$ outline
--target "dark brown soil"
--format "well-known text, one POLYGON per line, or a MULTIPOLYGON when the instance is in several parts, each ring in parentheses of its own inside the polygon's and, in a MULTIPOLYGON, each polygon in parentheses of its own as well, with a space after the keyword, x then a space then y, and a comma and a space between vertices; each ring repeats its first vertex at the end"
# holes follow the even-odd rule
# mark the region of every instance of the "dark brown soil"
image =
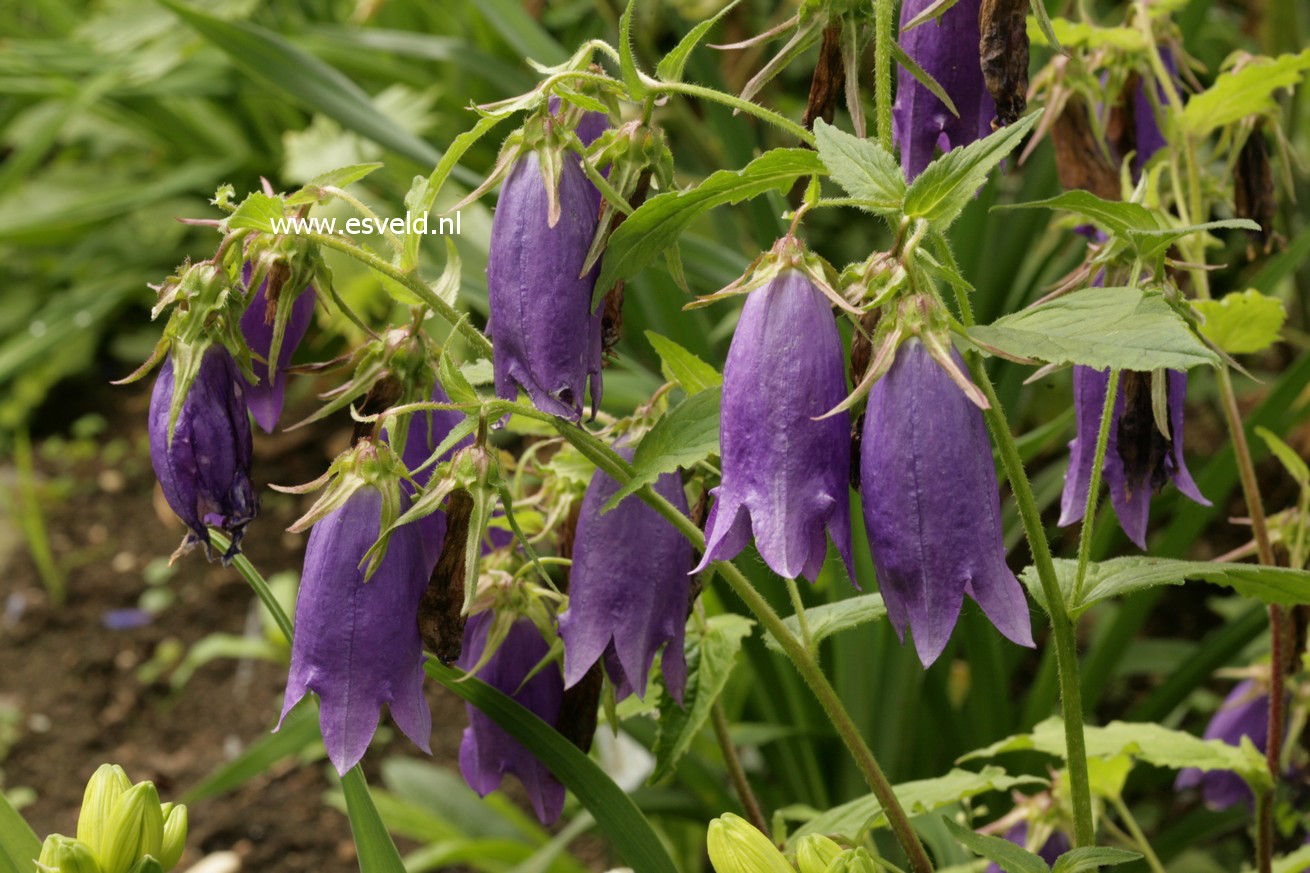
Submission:
MULTIPOLYGON (((106 611, 134 607, 149 585, 143 570, 174 550, 183 532, 158 493, 143 437, 147 392, 119 389, 106 433, 90 440, 36 446, 37 484, 51 549, 67 580, 67 604, 54 609, 21 537, 14 500, 0 501, 0 710, 17 712, 18 738, 0 764, 4 788, 31 786, 37 799, 22 811, 39 834, 74 832, 84 781, 102 761, 121 764, 133 780, 153 779, 165 800, 173 799, 273 728, 280 708, 286 667, 261 661, 216 660, 201 668, 181 691, 172 693, 165 675, 147 684, 138 674, 163 641, 175 640, 188 647, 212 632, 244 633, 251 616, 253 594, 235 570, 207 563, 199 549, 179 559, 166 583, 174 598, 146 627, 111 631, 101 623, 106 611)), ((332 786, 325 763, 284 763, 231 793, 195 803, 190 810, 190 838, 181 870, 211 851, 230 850, 242 855, 244 871, 339 873, 356 869, 348 821, 323 800, 332 786)), ((256 477, 265 506, 247 535, 245 552, 265 574, 300 568, 305 538, 283 533, 307 498, 282 496, 262 486, 305 482, 323 472, 332 449, 341 448, 349 434, 330 429, 256 438, 256 477)), ((453 765, 464 720, 462 706, 450 695, 430 686, 436 763, 453 765)), ((385 746, 376 741, 366 760, 366 772, 376 784, 376 765, 385 754, 415 754, 410 743, 394 731, 385 746)), ((15 468, 9 462, 0 468, 4 494, 14 494, 15 468)))

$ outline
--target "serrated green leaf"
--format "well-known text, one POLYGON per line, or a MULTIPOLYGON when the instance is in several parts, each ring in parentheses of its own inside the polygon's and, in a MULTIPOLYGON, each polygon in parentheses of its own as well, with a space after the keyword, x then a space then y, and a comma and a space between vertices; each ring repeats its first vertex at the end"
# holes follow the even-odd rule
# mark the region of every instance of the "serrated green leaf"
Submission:
POLYGON ((1266 427, 1262 426, 1256 426, 1255 431, 1288 472, 1298 483, 1303 488, 1310 487, 1310 468, 1294 449, 1266 427))
POLYGON ((807 148, 773 149, 757 158, 738 171, 722 170, 715 172, 698 185, 688 190, 663 193, 648 200, 624 220, 608 241, 596 287, 592 308, 618 280, 632 277, 676 241, 683 231, 699 216, 717 206, 738 203, 773 190, 786 190, 802 175, 824 174, 825 170, 816 152, 807 148))
POLYGON ((438 378, 447 395, 453 403, 473 403, 478 401, 478 395, 472 385, 460 370, 456 362, 447 352, 443 351, 438 364, 438 378))
MULTIPOLYGON (((987 766, 976 773, 957 768, 940 777, 907 782, 894 786, 894 792, 908 814, 912 816, 927 813, 988 791, 1008 791, 1012 788, 1045 784, 1045 780, 1029 776, 1009 776, 1000 766, 987 766)), ((833 808, 816 816, 797 829, 788 840, 789 847, 807 833, 817 833, 841 836, 855 842, 868 829, 886 826, 887 820, 876 797, 871 794, 833 808)))
POLYGON ((556 730, 517 702, 478 679, 429 659, 425 665, 427 673, 463 700, 474 705, 516 740, 526 746, 577 798, 592 815, 617 852, 636 873, 677 873, 677 869, 660 838, 629 796, 587 756, 556 730))
MULTIPOLYGON (((881 595, 875 593, 855 596, 844 600, 805 609, 805 618, 813 641, 817 643, 835 634, 884 618, 887 612, 881 595)), ((783 620, 793 634, 799 637, 801 633, 798 618, 794 614, 783 620)), ((768 647, 781 653, 782 649, 774 637, 765 636, 765 642, 768 647)))
POLYGON ((1039 110, 965 147, 953 149, 935 160, 914 180, 905 194, 904 211, 908 217, 929 220, 936 230, 945 230, 973 198, 992 170, 1013 149, 1043 114, 1039 110))
POLYGON ((1143 857, 1139 852, 1110 847, 1083 847, 1070 850, 1059 857, 1052 869, 1052 873, 1080 873, 1099 869, 1106 866, 1114 866, 1138 860, 1143 857))
POLYGON ((1205 319, 1201 327, 1201 333, 1229 354, 1246 354, 1264 351, 1279 340, 1281 329, 1286 319, 1286 311, 1281 300, 1265 296, 1253 288, 1240 293, 1230 293, 1217 300, 1197 300, 1192 303, 1205 319))
POLYGON ((1003 317, 990 324, 970 328, 970 335, 1005 352, 1054 364, 1079 364, 1100 370, 1111 368, 1147 371, 1162 367, 1181 370, 1204 364, 1216 366, 1220 359, 1195 336, 1182 317, 1157 293, 1139 289, 1093 287, 1070 293, 1048 302, 1003 317))
MULTIPOLYGON (((1232 588, 1245 596, 1254 597, 1266 603, 1297 605, 1310 603, 1310 571, 1254 564, 1190 561, 1140 556, 1130 556, 1089 563, 1080 602, 1066 604, 1071 616, 1077 617, 1099 601, 1162 585, 1180 585, 1190 578, 1232 588)), ((1059 585, 1067 601, 1071 601, 1078 563, 1071 559, 1057 559, 1054 563, 1059 585)), ((1045 609, 1045 601, 1035 569, 1030 566, 1019 577, 1045 609)))
POLYGON ((398 852, 374 804, 360 766, 356 765, 343 776, 341 782, 361 873, 406 873, 398 852))
POLYGON ((381 162, 374 162, 349 165, 322 173, 314 177, 304 186, 287 197, 285 201, 286 205, 293 206, 317 202, 321 197, 321 189, 328 187, 342 188, 362 179, 383 166, 381 162))
POLYGON ((661 697, 658 733, 652 750, 656 758, 656 766, 648 781, 652 784, 671 774, 709 718, 712 707, 724 688, 737 661, 744 639, 750 635, 754 622, 742 616, 729 613, 710 617, 705 635, 687 641, 686 652, 688 675, 682 706, 666 694, 661 697))
POLYGON ((680 467, 688 467, 719 451, 719 420, 720 388, 715 387, 686 398, 677 406, 668 411, 642 439, 635 451, 632 463, 634 468, 633 478, 610 498, 601 512, 609 512, 622 500, 647 484, 653 483, 661 474, 675 471, 680 467))
POLYGON ((712 17, 697 24, 657 65, 656 74, 659 79, 668 82, 680 82, 687 62, 692 52, 708 32, 722 17, 736 6, 739 0, 732 0, 712 17))
POLYGON ((263 233, 272 234, 278 232, 275 223, 280 224, 285 217, 284 201, 280 198, 268 195, 261 192, 253 192, 245 198, 228 219, 228 226, 233 229, 252 229, 263 233))
POLYGON ((1050 873, 1050 868, 1039 856, 1004 838, 977 833, 948 817, 944 816, 940 819, 955 839, 972 852, 989 860, 1006 873, 1050 873))
MULTIPOLYGON (((1114 721, 1104 726, 1086 726, 1084 730, 1087 756, 1111 758, 1124 755, 1153 765, 1177 770, 1192 767, 1205 771, 1226 770, 1236 773, 1258 789, 1270 785, 1271 778, 1263 755, 1247 737, 1240 747, 1217 740, 1205 740, 1185 732, 1173 730, 1154 723, 1114 721)), ((1031 750, 1062 758, 1066 752, 1064 728, 1060 717, 1051 717, 1040 723, 1029 733, 1015 735, 963 756, 957 762, 989 759, 1003 753, 1031 750)))
POLYGON ((831 176, 852 197, 866 202, 871 210, 888 213, 898 211, 906 194, 906 186, 902 172, 894 157, 883 149, 876 140, 857 138, 817 118, 814 129, 819 156, 831 176))
POLYGON ((722 377, 720 373, 697 356, 672 340, 650 330, 644 333, 661 360, 661 371, 667 381, 676 382, 687 394, 692 395, 721 385, 722 377))
POLYGON ((1310 48, 1296 54, 1285 54, 1275 58, 1254 58, 1237 70, 1223 73, 1217 77, 1211 87, 1188 100, 1181 116, 1181 124, 1195 135, 1202 136, 1218 128, 1238 121, 1250 115, 1270 112, 1276 109, 1275 92, 1281 89, 1290 89, 1300 82, 1305 71, 1310 68, 1310 48))

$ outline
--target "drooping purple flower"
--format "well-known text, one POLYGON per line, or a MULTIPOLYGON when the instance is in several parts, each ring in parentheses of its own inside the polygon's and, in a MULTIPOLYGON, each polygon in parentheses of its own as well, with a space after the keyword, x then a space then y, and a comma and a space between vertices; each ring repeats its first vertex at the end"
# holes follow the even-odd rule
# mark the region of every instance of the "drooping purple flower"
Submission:
POLYGON ((721 483, 713 492, 717 498, 708 518, 705 554, 696 572, 715 560, 731 560, 753 537, 761 557, 772 570, 785 578, 816 578, 826 557, 828 534, 837 547, 852 578, 849 502, 850 424, 847 412, 815 420, 840 404, 846 393, 843 346, 827 299, 802 273, 789 269, 748 295, 726 359, 721 404, 721 483))
POLYGON ((366 486, 350 496, 343 505, 313 525, 309 538, 297 604, 291 663, 282 713, 282 720, 308 690, 319 696, 321 734, 332 764, 343 775, 362 758, 376 730, 382 703, 388 704, 394 723, 420 748, 430 753, 431 714, 422 690, 424 657, 416 619, 418 604, 427 584, 430 570, 418 524, 404 524, 391 536, 385 556, 368 582, 360 563, 379 535, 382 496, 378 490, 366 486))
MULTIPOLYGON (((547 826, 559 818, 565 798, 565 788, 533 754, 477 708, 469 704, 467 710, 470 724, 463 734, 460 750, 460 767, 465 780, 479 795, 484 796, 498 788, 505 774, 512 774, 523 784, 539 820, 547 826)), ((478 678, 501 691, 551 725, 555 724, 560 712, 564 691, 562 679, 554 665, 548 665, 524 683, 525 678, 549 652, 548 646, 530 620, 520 619, 511 626, 504 640, 477 674, 478 678)), ((481 659, 495 615, 488 611, 470 617, 466 628, 463 652, 457 664, 464 669, 470 669, 481 659)))
POLYGON ((170 405, 174 388, 173 358, 166 359, 153 386, 148 418, 148 429, 152 464, 168 504, 189 529, 185 542, 210 544, 208 524, 220 528, 230 537, 232 544, 224 558, 235 556, 246 527, 258 511, 259 501, 251 480, 252 436, 244 398, 244 380, 227 349, 214 344, 205 351, 197 374, 178 415, 171 445, 168 438, 170 405))
MULTIPOLYGON (((258 354, 259 358, 252 359, 252 368, 259 381, 246 384, 246 403, 256 423, 268 434, 275 428, 283 407, 286 384, 286 371, 296 348, 302 340, 312 319, 317 294, 311 285, 299 293, 292 304, 275 368, 270 376, 267 360, 270 352, 274 333, 273 314, 269 309, 266 293, 268 283, 266 279, 258 288, 250 304, 240 319, 241 331, 251 351, 258 354)), ((253 268, 248 263, 243 269, 244 282, 250 282, 253 268)), ((285 287, 281 293, 291 293, 291 289, 285 287)))
MULTIPOLYGON (((1216 739, 1232 745, 1240 745, 1243 737, 1248 737, 1260 752, 1266 751, 1268 740, 1269 698, 1267 693, 1258 689, 1254 680, 1244 680, 1234 687, 1215 713, 1203 735, 1206 740, 1216 739)), ((1181 791, 1201 786, 1205 804, 1214 809, 1223 809, 1242 802, 1253 803, 1253 794, 1245 781, 1237 774, 1224 770, 1202 771, 1196 768, 1184 768, 1176 779, 1175 788, 1181 791)))
MULTIPOLYGON (((861 445, 861 498, 878 584, 891 621, 903 641, 907 625, 912 630, 915 647, 925 667, 941 654, 955 625, 966 594, 976 601, 1000 632, 1018 645, 1033 646, 1028 606, 1023 589, 1006 563, 997 476, 982 414, 935 361, 919 339, 911 337, 898 351, 889 372, 870 390, 861 445)), ((959 368, 965 369, 957 352, 950 350, 959 368)))
POLYGON ((547 192, 536 152, 528 152, 519 157, 505 181, 493 220, 487 275, 497 396, 514 400, 521 385, 538 409, 574 421, 580 420, 584 394, 590 376, 593 414, 602 394, 601 314, 591 314, 591 297, 599 266, 580 276, 598 221, 595 189, 574 159, 562 160, 558 191, 560 218, 554 228, 549 225, 547 192))
MULTIPOLYGON (((1121 528, 1134 543, 1144 549, 1151 497, 1171 479, 1185 496, 1206 507, 1211 504, 1199 491, 1184 461, 1182 441, 1187 373, 1170 370, 1167 385, 1170 437, 1163 435, 1156 424, 1152 408, 1150 373, 1123 370, 1109 431, 1103 473, 1121 528)), ((1075 365, 1073 378, 1077 436, 1069 443, 1070 460, 1063 491, 1059 524, 1063 527, 1083 519, 1095 454, 1096 443, 1109 377, 1108 372, 1075 365)))
MULTIPOLYGON (((576 133, 584 146, 588 146, 609 129, 609 120, 605 113, 588 111, 583 113, 575 129, 576 133)), ((561 98, 553 96, 548 99, 548 110, 553 115, 559 115, 562 103, 561 98)))
MULTIPOLYGON (((657 651, 663 646, 662 667, 666 686, 675 700, 681 702, 686 681, 684 634, 690 594, 690 570, 696 559, 689 541, 666 520, 636 496, 628 496, 609 512, 601 515, 601 509, 620 488, 604 471, 596 470, 582 502, 574 540, 569 581, 569 608, 560 618, 560 635, 564 642, 564 686, 574 687, 601 657, 620 698, 634 692, 641 698, 645 696, 648 674, 657 651)), ((675 472, 659 476, 654 489, 684 513, 688 510, 680 476, 675 472)), ((621 447, 617 451, 630 461, 633 451, 621 447)))
MULTIPOLYGON (((418 489, 426 487, 437 464, 419 470, 454 427, 464 420, 464 414, 456 410, 426 410, 411 415, 405 444, 401 459, 407 469, 411 471, 418 489)), ((446 513, 439 509, 415 522, 420 527, 424 547, 429 559, 429 572, 439 558, 447 528, 446 513)), ((447 460, 460 448, 472 444, 474 438, 471 433, 442 454, 437 463, 447 460)), ((430 399, 435 403, 449 403, 449 397, 439 383, 436 383, 430 399)), ((402 485, 410 496, 414 496, 414 487, 405 481, 402 485)))
MULTIPOLYGON (((902 35, 899 41, 906 54, 939 83, 959 112, 958 118, 935 96, 903 67, 898 67, 896 96, 893 108, 893 133, 901 151, 901 164, 907 179, 912 180, 931 162, 935 149, 940 146, 943 151, 966 145, 989 134, 995 111, 994 101, 986 86, 981 67, 979 13, 982 0, 960 0, 933 22, 926 22, 902 35)), ((932 4, 932 0, 906 0, 902 3, 900 21, 902 27, 932 4)))
MULTIPOLYGON (((1053 865, 1059 857, 1069 851, 1071 847, 1067 834, 1059 830, 1055 830, 1035 853, 1049 865, 1053 865)), ((1028 821, 1020 821, 1008 830, 1004 835, 1005 839, 1020 846, 1025 846, 1028 836, 1028 821)), ((994 863, 987 868, 986 873, 1001 873, 999 866, 994 863)))
MULTIPOLYGON (((1147 82, 1139 76, 1133 100, 1134 140, 1135 153, 1132 162, 1133 180, 1139 178, 1149 160, 1159 151, 1167 146, 1167 142, 1160 128, 1156 110, 1146 90, 1147 82)), ((1165 50, 1160 53, 1163 64, 1169 76, 1176 76, 1176 62, 1172 51, 1165 50)), ((1165 105, 1166 101, 1163 86, 1157 84, 1156 89, 1157 97, 1156 104, 1165 105)))

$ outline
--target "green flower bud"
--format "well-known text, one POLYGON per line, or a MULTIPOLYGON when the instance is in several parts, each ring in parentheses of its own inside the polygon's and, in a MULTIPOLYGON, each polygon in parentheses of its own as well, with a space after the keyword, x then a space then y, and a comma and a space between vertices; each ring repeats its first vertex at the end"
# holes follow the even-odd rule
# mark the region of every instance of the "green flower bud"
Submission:
POLYGON ((170 870, 177 865, 184 851, 188 828, 188 812, 186 806, 167 803, 162 806, 164 818, 163 840, 158 858, 165 871, 170 870))
POLYGON ((135 785, 120 797, 105 829, 103 848, 99 853, 104 873, 127 873, 146 855, 159 856, 162 847, 164 825, 161 807, 155 787, 151 782, 143 782, 135 785))
POLYGON ((767 837, 739 816, 726 814, 710 822, 707 839, 708 854, 716 873, 794 873, 793 868, 781 853, 767 837))
POLYGON ((106 824, 121 796, 133 786, 122 767, 110 764, 102 764, 88 781, 77 825, 77 841, 88 847, 98 856, 103 856, 103 846, 106 824))
POLYGON ((853 850, 849 850, 843 853, 832 861, 827 869, 826 873, 880 873, 880 868, 866 849, 860 848, 853 850))
POLYGON ((832 862, 841 855, 843 851, 840 845, 827 837, 817 834, 809 834, 802 838, 797 845, 797 863, 801 873, 825 873, 832 862))
POLYGON ((37 862, 38 870, 51 873, 103 873, 92 850, 79 841, 57 834, 48 836, 43 845, 37 862))

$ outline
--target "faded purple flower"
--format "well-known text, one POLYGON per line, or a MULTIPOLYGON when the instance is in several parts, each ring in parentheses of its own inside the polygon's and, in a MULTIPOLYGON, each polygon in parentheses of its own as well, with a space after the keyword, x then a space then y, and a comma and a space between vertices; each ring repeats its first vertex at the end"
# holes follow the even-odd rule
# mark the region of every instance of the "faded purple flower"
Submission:
POLYGON ((199 369, 178 415, 171 445, 168 438, 169 415, 174 386, 173 358, 166 359, 153 386, 148 418, 148 430, 152 463, 167 502, 190 530, 184 542, 210 544, 208 524, 222 529, 233 542, 224 559, 237 555, 244 529, 258 512, 259 501, 250 477, 252 437, 244 399, 244 380, 226 348, 216 345, 205 350, 199 369))
POLYGON ((697 572, 713 561, 731 559, 754 537, 758 551, 768 566, 782 577, 815 579, 825 560, 829 534, 837 547, 852 578, 849 502, 850 424, 847 412, 815 420, 840 404, 846 393, 843 347, 834 316, 825 297, 802 273, 789 269, 748 295, 726 359, 721 404, 721 483, 713 492, 717 498, 708 518, 705 553, 697 572))
POLYGON ((497 396, 514 400, 521 385, 538 409, 576 422, 581 416, 583 399, 589 376, 593 415, 602 394, 601 314, 591 314, 591 297, 598 270, 596 266, 584 276, 579 276, 597 225, 596 191, 574 159, 562 160, 558 192, 561 218, 553 228, 549 226, 547 192, 535 151, 519 156, 504 184, 494 216, 487 273, 497 396))
MULTIPOLYGON (((912 180, 930 163, 938 146, 944 151, 963 146, 988 135, 995 112, 994 101, 985 84, 981 66, 979 16, 981 0, 960 0, 936 20, 923 23, 901 36, 900 43, 906 54, 939 83, 960 113, 958 118, 935 96, 903 67, 898 68, 896 97, 893 109, 893 133, 901 151, 901 164, 907 179, 912 180)), ((906 0, 902 3, 900 20, 902 27, 932 4, 932 0, 906 0)))
MULTIPOLYGON (((674 699, 681 703, 686 681, 684 634, 690 594, 690 571, 696 556, 688 540, 637 496, 628 496, 605 515, 600 510, 619 489, 618 483, 598 469, 594 474, 582 502, 574 540, 569 583, 569 608, 560 618, 560 635, 564 642, 564 676, 566 688, 578 684, 601 657, 621 699, 634 691, 639 698, 645 696, 648 674, 657 651, 663 646, 662 668, 666 686, 674 699)), ((688 509, 680 475, 668 472, 657 479, 654 489, 685 514, 688 509)), ((633 451, 619 447, 618 452, 630 461, 633 451)))
MULTIPOLYGON (((467 710, 470 724, 463 734, 460 750, 460 767, 465 780, 481 797, 499 788, 504 774, 513 774, 523 784, 539 820, 547 826, 559 818, 565 798, 565 788, 533 754, 477 708, 469 704, 467 710)), ((551 725, 555 724, 560 712, 564 691, 560 674, 554 665, 548 665, 524 683, 525 678, 548 653, 549 648, 532 622, 521 618, 511 626, 506 637, 477 675, 479 679, 501 691, 551 725)), ((495 615, 490 610, 470 617, 466 628, 463 652, 457 665, 469 670, 481 659, 495 615)))
MULTIPOLYGON (((283 407, 286 383, 286 371, 296 348, 302 340, 312 319, 317 294, 312 286, 305 288, 293 302, 274 370, 270 379, 267 360, 273 339, 274 326, 266 295, 267 283, 266 279, 258 288, 250 304, 240 319, 241 331, 250 349, 265 360, 252 359, 252 368, 259 381, 246 384, 246 403, 256 423, 268 434, 275 428, 283 407)), ((248 283, 252 274, 252 266, 247 263, 243 269, 243 280, 248 283)), ((285 287, 281 293, 291 293, 291 289, 285 287)))
MULTIPOLYGON (((1269 699, 1268 694, 1258 690, 1254 680, 1244 680, 1234 687, 1215 713, 1204 733, 1204 740, 1216 739, 1232 745, 1240 745, 1242 737, 1248 737, 1261 752, 1265 751, 1268 743, 1269 699)), ((1202 771, 1196 768, 1184 768, 1175 781, 1176 791, 1201 787, 1205 804, 1214 809, 1223 809, 1242 802, 1253 803, 1253 794, 1245 781, 1235 773, 1223 770, 1202 771)))
MULTIPOLYGON (((1170 437, 1165 437, 1156 425, 1151 402, 1151 373, 1123 370, 1108 437, 1103 474, 1110 491, 1112 504, 1124 533, 1144 550, 1151 497, 1171 479, 1185 496, 1202 505, 1211 505, 1199 491, 1186 466, 1183 454, 1184 402, 1187 383, 1186 373, 1170 370, 1167 385, 1170 437)), ((1074 366, 1074 400, 1076 416, 1076 437, 1069 443, 1070 459, 1061 502, 1060 526, 1066 526, 1083 519, 1102 412, 1109 378, 1109 372, 1074 366)))
MULTIPOLYGON (((911 337, 898 351, 889 372, 870 390, 861 447, 861 498, 878 584, 891 621, 902 639, 908 624, 922 664, 929 665, 941 654, 955 625, 966 594, 973 598, 1000 632, 1018 645, 1033 646, 1028 605, 1022 587, 1006 563, 997 476, 982 414, 935 361, 919 339, 911 337)), ((961 370, 965 368, 957 352, 950 350, 961 370)))
MULTIPOLYGON (((1045 842, 1035 853, 1049 865, 1053 865, 1059 857, 1069 851, 1071 847, 1068 837, 1061 831, 1055 829, 1045 842)), ((1019 846, 1025 846, 1028 836, 1028 822, 1020 821, 1008 830, 1004 835, 1005 839, 1019 846)), ((987 868, 986 873, 1001 873, 999 866, 994 863, 987 868)))
POLYGON ((419 747, 430 754, 431 714, 422 690, 424 657, 416 619, 418 603, 426 587, 430 570, 418 524, 403 525, 392 535, 385 555, 372 577, 366 582, 360 563, 379 535, 382 496, 377 490, 367 486, 351 495, 345 504, 315 524, 310 532, 297 604, 292 656, 282 714, 283 719, 308 690, 319 696, 321 733, 329 758, 338 772, 343 775, 362 758, 378 726, 381 704, 388 703, 393 721, 419 747))

